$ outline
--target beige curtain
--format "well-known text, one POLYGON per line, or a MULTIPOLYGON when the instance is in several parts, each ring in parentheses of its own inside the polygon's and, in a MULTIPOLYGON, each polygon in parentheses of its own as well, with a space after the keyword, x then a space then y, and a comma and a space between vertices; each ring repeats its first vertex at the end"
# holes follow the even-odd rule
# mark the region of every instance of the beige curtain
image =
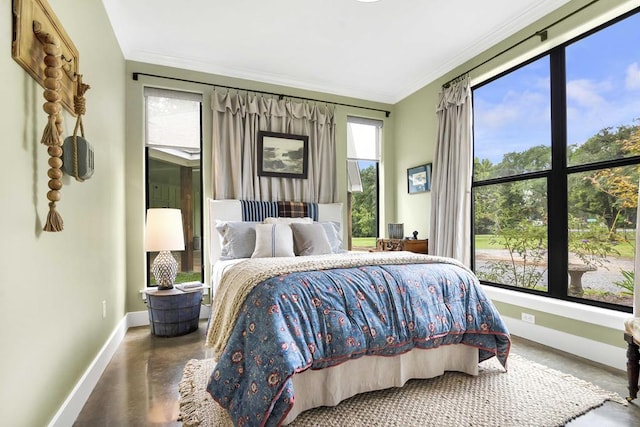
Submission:
POLYGON ((335 152, 335 132, 334 109, 327 106, 284 99, 266 98, 259 95, 244 94, 214 91, 212 103, 213 115, 213 194, 215 199, 238 199, 272 201, 280 200, 331 203, 337 201, 337 186, 335 152), (257 176, 257 135, 260 130, 309 136, 308 179, 299 179, 261 177, 257 176))
POLYGON ((457 259, 466 265, 470 265, 471 199, 471 176, 473 163, 472 154, 472 98, 469 80, 467 76, 443 89, 437 110, 438 126, 435 158, 433 164, 429 252, 435 255, 445 256, 457 259))

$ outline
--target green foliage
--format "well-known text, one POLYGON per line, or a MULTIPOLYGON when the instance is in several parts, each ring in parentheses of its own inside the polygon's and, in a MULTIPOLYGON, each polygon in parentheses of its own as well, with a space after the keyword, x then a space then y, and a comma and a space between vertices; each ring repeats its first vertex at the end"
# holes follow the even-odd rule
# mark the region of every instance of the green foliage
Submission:
POLYGON ((486 159, 481 160, 476 157, 474 160, 474 180, 479 181, 489 179, 494 177, 493 173, 494 166, 490 160, 486 159))
POLYGON ((475 188, 473 192, 474 196, 474 226, 476 234, 492 234, 495 225, 497 221, 499 195, 497 186, 485 186, 481 187, 475 188))
POLYGON ((502 161, 497 165, 494 171, 494 176, 499 177, 515 175, 530 172, 540 171, 550 169, 551 165, 551 146, 539 145, 530 148, 523 152, 513 152, 505 154, 502 161))
POLYGON ((603 129, 579 146, 573 145, 569 147, 568 154, 568 164, 573 165, 589 163, 620 158, 624 157, 629 149, 624 146, 623 142, 629 139, 638 126, 620 126, 616 128, 608 127, 603 129))
POLYGON ((535 226, 529 220, 522 220, 516 224, 512 222, 505 228, 498 228, 495 236, 490 240, 490 244, 495 245, 500 244, 508 250, 508 259, 490 263, 487 268, 477 272, 479 278, 497 283, 502 283, 525 288, 537 288, 546 271, 546 260, 547 246, 546 227, 535 226))
POLYGON ((609 229, 600 223, 588 223, 585 228, 580 228, 582 225, 579 220, 571 215, 569 215, 569 251, 574 254, 586 265, 590 267, 606 267, 605 263, 608 263, 607 255, 620 255, 615 246, 619 237, 609 234, 609 229))
POLYGON ((619 270, 623 277, 623 280, 618 281, 614 281, 613 284, 623 289, 622 293, 626 295, 634 295, 634 289, 635 285, 634 276, 635 276, 633 271, 629 271, 622 269, 619 270))
MULTIPOLYGON (((585 218, 599 218, 605 222, 610 230, 614 230, 619 227, 635 223, 635 211, 638 180, 638 167, 634 165, 617 168, 613 174, 611 170, 599 170, 569 175, 568 181, 569 189, 568 199, 571 213, 578 217, 585 218)), ((602 161, 622 158, 638 154, 638 135, 640 125, 614 127, 609 127, 602 130, 579 146, 570 146, 568 150, 568 165, 574 165, 587 164, 602 161)))
MULTIPOLYGON (((546 223, 546 199, 547 195, 546 180, 541 178, 479 187, 474 188, 474 222, 475 232, 479 234, 491 234, 496 227, 505 228, 509 227, 509 222, 516 224, 525 219, 538 224, 546 223)), ((511 163, 512 170, 517 168, 529 170, 539 157, 545 157, 540 153, 536 153, 536 156, 529 157, 525 156, 504 156, 513 158, 507 163, 511 163), (516 167, 514 158, 518 158, 520 165, 516 167), (527 159, 531 163, 525 164, 522 158, 527 159)), ((481 174, 493 177, 500 176, 506 167, 504 161, 495 167, 501 170, 492 172, 485 170, 491 164, 486 161, 481 162, 476 159, 476 167, 480 169, 481 174)), ((533 147, 533 151, 541 151, 542 147, 533 147)))
POLYGON ((376 223, 377 189, 376 191, 377 171, 374 164, 360 171, 363 188, 363 192, 352 194, 352 236, 357 237, 370 237, 377 236, 376 223))

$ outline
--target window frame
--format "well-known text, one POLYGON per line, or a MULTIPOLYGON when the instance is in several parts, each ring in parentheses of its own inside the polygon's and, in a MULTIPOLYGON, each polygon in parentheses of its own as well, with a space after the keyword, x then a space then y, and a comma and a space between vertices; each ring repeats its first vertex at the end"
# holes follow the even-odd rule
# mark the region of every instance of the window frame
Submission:
POLYGON ((472 86, 472 98, 476 90, 501 78, 546 56, 549 58, 551 121, 551 169, 476 181, 473 172, 471 187, 471 251, 473 255, 471 259, 471 268, 475 271, 476 266, 475 247, 475 188, 540 178, 547 179, 547 211, 548 215, 547 236, 548 257, 547 262, 548 285, 547 292, 482 280, 481 284, 505 289, 614 310, 631 313, 633 307, 571 296, 568 292, 569 237, 568 232, 569 211, 568 204, 568 177, 573 174, 633 165, 640 165, 640 156, 634 156, 571 166, 567 166, 567 127, 566 48, 571 45, 589 36, 618 23, 640 12, 640 8, 636 8, 624 14, 502 72, 491 78, 472 86))
MULTIPOLYGON (((201 230, 200 247, 201 256, 200 263, 200 272, 201 282, 205 283, 205 255, 207 252, 204 225, 204 186, 203 161, 203 103, 202 94, 176 89, 163 89, 145 85, 143 93, 144 119, 145 134, 143 139, 144 149, 144 167, 145 211, 150 208, 150 196, 151 192, 149 179, 150 161, 151 158, 150 153, 150 149, 173 148, 169 146, 149 145, 147 142, 147 128, 148 124, 147 99, 148 96, 162 97, 165 93, 170 98, 189 100, 199 103, 198 116, 199 114, 199 156, 198 167, 200 171, 200 193, 198 202, 200 206, 200 232, 201 230)), ((149 275, 152 258, 150 252, 145 252, 146 265, 145 267, 146 287, 152 286, 150 273, 149 275)), ((185 245, 194 244, 185 239, 185 245)))
MULTIPOLYGON (((375 151, 377 158, 374 159, 353 157, 349 155, 349 147, 347 155, 347 169, 349 161, 366 161, 374 163, 375 183, 375 196, 376 200, 375 213, 375 222, 374 226, 376 239, 380 237, 380 196, 381 192, 380 183, 380 166, 382 159, 383 146, 382 145, 384 121, 377 119, 370 119, 366 117, 347 115, 347 133, 349 132, 348 127, 350 123, 371 126, 376 129, 376 144, 375 151)), ((347 239, 348 243, 347 247, 348 251, 352 249, 352 203, 353 197, 351 191, 347 191, 348 205, 348 222, 347 239)), ((347 170, 347 179, 349 175, 349 170, 347 170)))

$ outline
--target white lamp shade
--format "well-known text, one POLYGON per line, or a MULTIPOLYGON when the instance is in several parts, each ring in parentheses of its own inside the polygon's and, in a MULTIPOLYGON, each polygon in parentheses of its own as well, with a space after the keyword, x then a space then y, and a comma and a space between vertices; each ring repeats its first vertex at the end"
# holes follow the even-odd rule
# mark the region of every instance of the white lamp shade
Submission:
POLYGON ((146 251, 150 252, 169 251, 176 250, 180 251, 185 249, 183 227, 181 211, 179 209, 165 208, 153 208, 147 210, 147 215, 145 235, 145 247, 146 251))

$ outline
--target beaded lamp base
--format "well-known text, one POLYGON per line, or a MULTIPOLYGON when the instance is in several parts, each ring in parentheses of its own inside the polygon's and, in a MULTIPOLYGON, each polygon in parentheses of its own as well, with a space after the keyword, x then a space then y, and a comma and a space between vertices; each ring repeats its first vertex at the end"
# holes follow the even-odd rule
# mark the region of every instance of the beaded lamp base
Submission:
POLYGON ((160 251, 152 263, 151 269, 159 289, 172 289, 177 274, 178 266, 177 261, 170 251, 160 251))

